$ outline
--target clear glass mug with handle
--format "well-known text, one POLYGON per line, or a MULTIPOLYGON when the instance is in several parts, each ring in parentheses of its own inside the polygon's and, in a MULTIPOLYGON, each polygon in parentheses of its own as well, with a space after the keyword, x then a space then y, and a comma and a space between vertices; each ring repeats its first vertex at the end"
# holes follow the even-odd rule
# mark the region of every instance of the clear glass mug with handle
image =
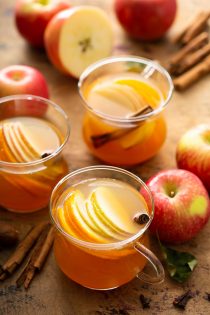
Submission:
POLYGON ((164 270, 160 261, 149 248, 148 228, 153 218, 154 210, 153 199, 149 189, 139 177, 125 170, 116 167, 102 166, 92 166, 77 170, 69 174, 59 182, 53 191, 51 198, 50 208, 52 221, 56 229, 56 234, 54 246, 54 252, 57 264, 64 273, 71 279, 83 286, 91 289, 104 290, 112 289, 120 286, 128 282, 137 276, 141 280, 148 283, 161 283, 164 279, 164 270), (93 180, 110 179, 130 186, 143 196, 147 204, 149 211, 148 216, 150 217, 143 227, 139 227, 138 232, 130 237, 117 242, 105 243, 97 243, 88 241, 84 238, 82 239, 68 232, 68 226, 73 228, 76 223, 75 218, 71 218, 71 214, 66 212, 61 222, 60 211, 65 208, 64 202, 68 199, 68 195, 77 184, 82 182, 87 183, 93 180), (150 275, 143 272, 144 267, 149 260, 155 272, 155 275, 150 275))
POLYGON ((160 149, 166 139, 167 131, 167 124, 163 114, 171 98, 173 90, 173 85, 171 77, 163 67, 154 61, 139 57, 131 56, 116 56, 101 60, 88 67, 81 76, 78 85, 81 98, 86 111, 84 116, 82 129, 84 140, 92 154, 107 164, 112 165, 129 167, 143 162, 154 156, 160 149))
POLYGON ((64 111, 56 104, 48 99, 31 95, 15 95, 6 97, 0 99, 0 205, 11 211, 19 213, 27 213, 36 211, 42 209, 48 205, 51 193, 54 187, 60 179, 68 173, 67 163, 63 157, 62 152, 68 140, 70 131, 70 127, 68 118, 64 111))

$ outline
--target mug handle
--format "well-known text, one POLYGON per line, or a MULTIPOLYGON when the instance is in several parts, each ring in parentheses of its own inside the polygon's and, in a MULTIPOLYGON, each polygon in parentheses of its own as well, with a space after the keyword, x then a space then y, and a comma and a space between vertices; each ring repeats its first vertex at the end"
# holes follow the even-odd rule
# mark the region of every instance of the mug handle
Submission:
POLYGON ((137 241, 134 245, 134 249, 142 255, 150 262, 152 266, 155 270, 156 274, 156 276, 152 276, 143 272, 139 272, 137 276, 140 280, 144 281, 145 283, 154 284, 162 283, 164 280, 165 274, 164 269, 161 263, 157 257, 146 247, 144 245, 137 241))

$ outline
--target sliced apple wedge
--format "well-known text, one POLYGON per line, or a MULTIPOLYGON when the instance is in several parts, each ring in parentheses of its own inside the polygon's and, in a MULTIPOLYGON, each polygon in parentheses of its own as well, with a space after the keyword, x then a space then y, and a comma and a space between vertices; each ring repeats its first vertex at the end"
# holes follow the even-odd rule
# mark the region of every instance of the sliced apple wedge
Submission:
POLYGON ((66 10, 59 13, 49 22, 45 32, 45 47, 49 58, 54 65, 56 67, 61 71, 71 76, 78 78, 87 66, 98 60, 106 57, 110 55, 113 47, 113 32, 111 23, 108 17, 104 11, 94 6, 79 6, 66 10))
POLYGON ((78 231, 81 236, 81 239, 90 241, 91 242, 107 243, 107 238, 104 237, 98 233, 97 233, 84 221, 82 216, 80 215, 79 206, 82 206, 76 202, 79 201, 75 198, 78 196, 78 191, 74 191, 66 200, 64 204, 64 210, 68 212, 70 220, 68 224, 72 224, 77 231, 78 231))
POLYGON ((125 135, 119 138, 118 140, 121 146, 125 149, 129 149, 138 144, 142 142, 147 140, 152 134, 154 130, 156 124, 155 121, 150 120, 152 121, 147 121, 142 125, 138 128, 125 134, 125 135))
POLYGON ((161 93, 154 87, 150 84, 146 82, 129 78, 124 78, 126 79, 121 78, 123 79, 116 80, 115 83, 122 85, 125 87, 126 86, 132 87, 145 101, 147 104, 153 107, 157 107, 160 103, 162 99, 161 93))
POLYGON ((124 238, 137 232, 138 232, 139 228, 131 218, 129 214, 128 210, 115 194, 112 190, 106 187, 97 187, 92 194, 90 199, 96 210, 97 214, 103 222, 116 231, 124 236, 124 238))
MULTIPOLYGON (((92 97, 93 98, 94 93, 98 94, 104 98, 106 99, 102 102, 106 104, 111 101, 117 105, 119 104, 120 106, 125 108, 126 109, 131 111, 131 113, 138 111, 140 108, 145 106, 146 104, 143 98, 132 88, 128 86, 114 83, 110 83, 112 84, 104 84, 100 86, 98 86, 91 91, 92 97)), ((93 103, 92 101, 91 104, 93 103)))
POLYGON ((13 123, 4 123, 3 126, 3 133, 5 140, 6 143, 9 149, 15 158, 16 162, 27 162, 31 160, 27 153, 19 142, 17 135, 19 127, 19 123, 17 122, 13 123))
POLYGON ((97 210, 92 203, 91 200, 87 200, 86 206, 87 208, 87 212, 90 218, 95 225, 99 229, 99 233, 106 237, 107 238, 114 241, 119 241, 125 239, 125 236, 123 236, 119 233, 115 231, 109 223, 108 224, 103 221, 99 218, 97 214, 97 210))

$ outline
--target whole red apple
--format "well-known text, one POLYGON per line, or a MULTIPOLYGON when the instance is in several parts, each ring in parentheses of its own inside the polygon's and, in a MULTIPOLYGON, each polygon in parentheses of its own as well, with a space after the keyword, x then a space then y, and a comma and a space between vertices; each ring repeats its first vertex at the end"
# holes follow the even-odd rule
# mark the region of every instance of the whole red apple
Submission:
POLYGON ((183 135, 178 143, 176 153, 176 158, 178 167, 184 169, 188 170, 192 172, 198 176, 202 181, 208 191, 210 192, 210 125, 206 124, 202 124, 195 127, 191 129, 183 135))
POLYGON ((165 170, 158 173, 146 182, 151 191, 154 201, 155 208, 153 221, 150 226, 150 230, 153 234, 157 233, 161 241, 168 243, 175 244, 186 242, 192 238, 202 229, 209 219, 210 213, 210 204, 207 191, 198 177, 189 171, 177 169, 173 169, 171 170, 165 170))
MULTIPOLYGON (((49 98, 48 86, 45 78, 40 71, 32 67, 27 66, 23 65, 11 65, 0 70, 0 97, 19 94, 30 94, 40 96, 45 98, 49 98)), ((15 105, 10 102, 10 106, 5 106, 5 109, 1 108, 1 118, 9 116, 24 115, 30 115, 39 116, 43 114, 46 110, 46 105, 42 103, 37 105, 30 108, 28 106, 29 102, 25 102, 28 104, 25 106, 18 106, 18 102, 15 107, 15 105)))
POLYGON ((70 7, 70 5, 64 0, 17 0, 15 10, 15 20, 17 28, 21 35, 31 44, 35 46, 42 47, 44 46, 44 32, 47 25, 54 15, 61 11, 70 7))
POLYGON ((176 4, 176 0, 115 0, 114 8, 117 17, 121 25, 128 34, 135 38, 143 40, 153 40, 161 38, 165 34, 172 24, 175 18, 177 6, 176 4))

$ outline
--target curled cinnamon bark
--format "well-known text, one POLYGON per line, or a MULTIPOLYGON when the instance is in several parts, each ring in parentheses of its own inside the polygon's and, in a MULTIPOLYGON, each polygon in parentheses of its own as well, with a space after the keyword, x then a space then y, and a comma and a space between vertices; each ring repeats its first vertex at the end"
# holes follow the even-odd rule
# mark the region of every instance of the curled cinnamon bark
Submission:
POLYGON ((181 91, 185 89, 191 85, 202 77, 210 72, 210 55, 207 57, 201 62, 194 67, 180 76, 174 79, 173 82, 176 89, 181 91))
POLYGON ((36 244, 33 249, 31 256, 26 266, 18 278, 16 282, 17 286, 19 287, 24 284, 24 287, 27 289, 29 286, 37 271, 41 270, 46 258, 53 243, 54 237, 54 228, 49 226, 47 226, 47 228, 43 230, 36 244))
POLYGON ((202 31, 207 24, 207 22, 210 16, 210 12, 201 12, 196 21, 194 22, 190 28, 188 28, 184 35, 182 39, 182 43, 185 44, 189 43, 190 41, 202 31))
POLYGON ((15 271, 16 269, 21 263, 28 253, 31 248, 34 244, 40 234, 47 225, 47 223, 40 223, 40 224, 36 226, 31 230, 29 232, 25 237, 19 244, 14 252, 9 258, 3 265, 1 268, 0 275, 0 280, 4 280, 5 279, 15 271))
POLYGON ((210 54, 210 43, 209 43, 198 50, 190 54, 189 54, 178 64, 174 68, 173 74, 176 76, 181 74, 188 70, 190 68, 197 64, 200 61, 209 54, 210 54))
POLYGON ((199 13, 198 13, 189 25, 174 37, 171 41, 174 44, 179 44, 177 43, 185 44, 189 43, 192 39, 205 29, 206 26, 210 15, 209 12, 201 12, 199 13))
POLYGON ((193 52, 204 46, 208 41, 208 34, 207 32, 203 32, 196 37, 190 42, 173 55, 169 61, 168 71, 173 74, 178 65, 187 55, 188 54, 193 52))

